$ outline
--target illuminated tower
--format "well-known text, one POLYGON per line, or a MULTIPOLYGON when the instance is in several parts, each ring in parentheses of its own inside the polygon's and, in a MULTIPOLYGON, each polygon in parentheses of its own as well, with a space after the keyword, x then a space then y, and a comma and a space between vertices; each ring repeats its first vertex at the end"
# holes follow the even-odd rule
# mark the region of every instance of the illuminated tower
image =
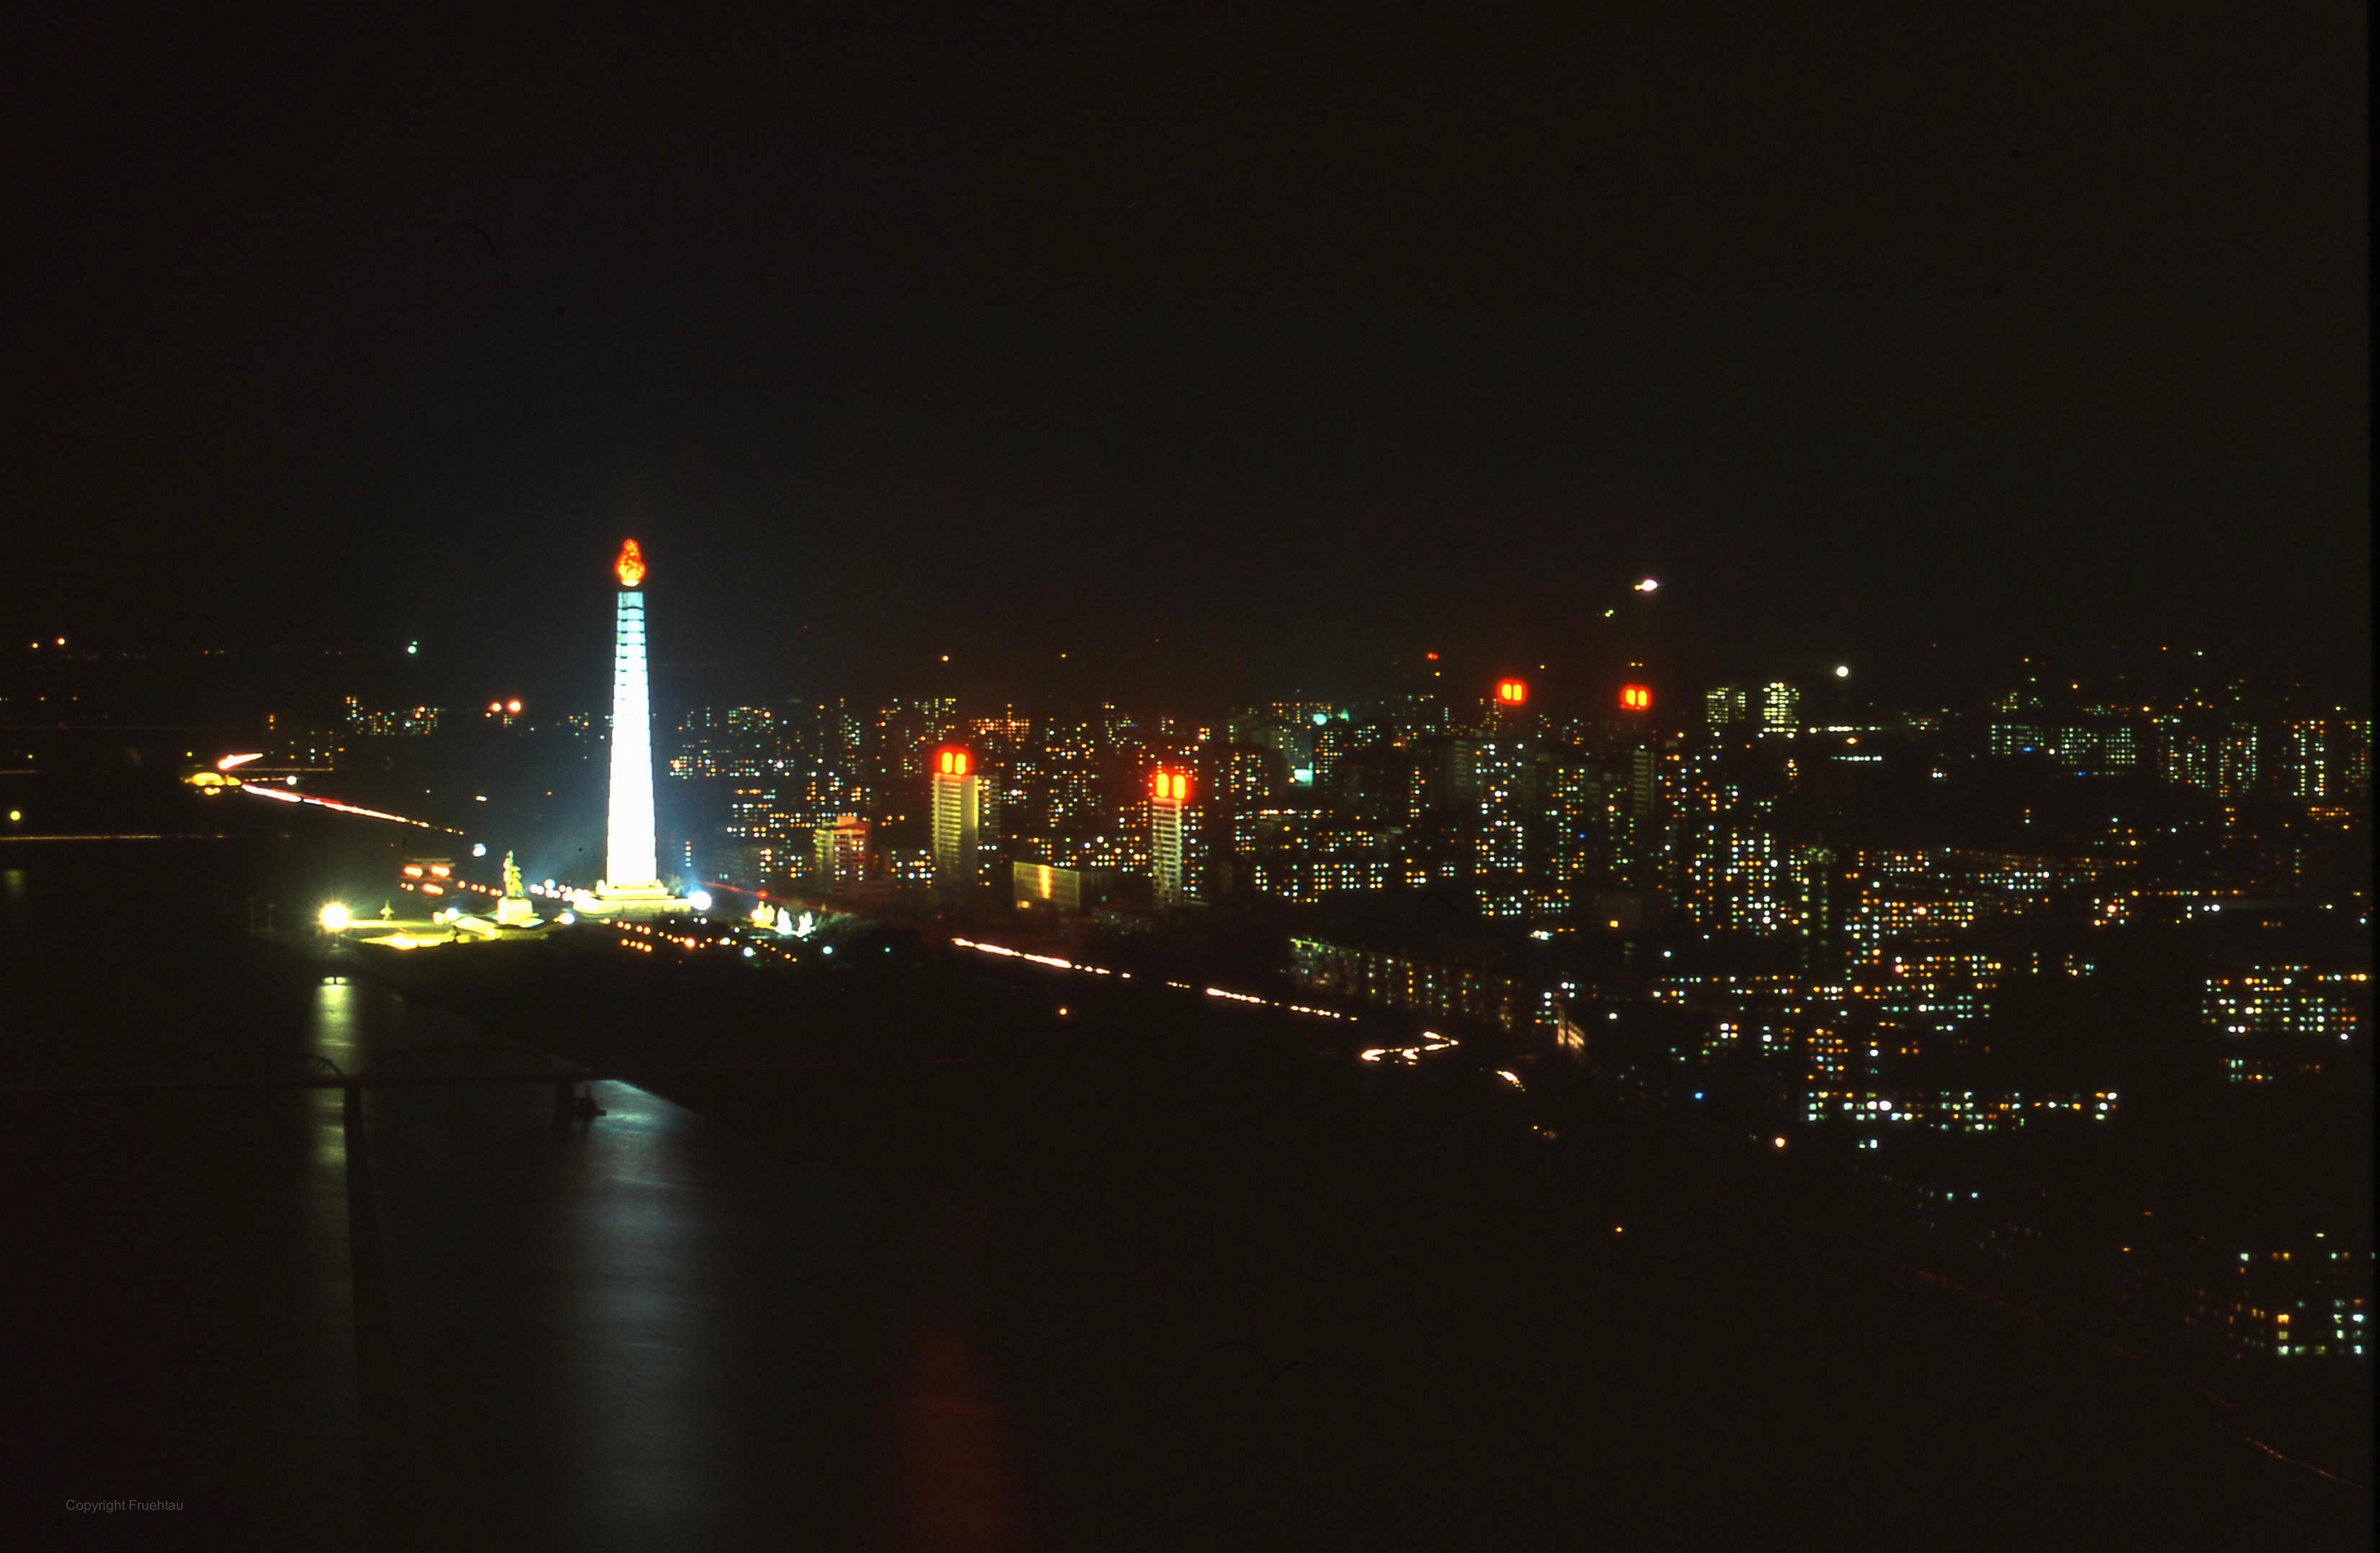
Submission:
POLYGON ((606 873, 599 896, 603 903, 621 905, 662 904, 671 899, 658 878, 656 849, 645 609, 641 583, 647 571, 638 544, 633 539, 625 541, 614 566, 620 588, 617 599, 606 873))
POLYGON ((1152 783, 1149 819, 1151 873, 1157 903, 1162 906, 1177 906, 1186 899, 1184 812, 1188 798, 1189 779, 1185 774, 1158 770, 1152 783))
POLYGON ((980 824, 982 816, 982 779, 973 771, 971 752, 964 748, 944 747, 939 751, 932 779, 932 855, 937 883, 946 890, 970 890, 977 881, 980 824))

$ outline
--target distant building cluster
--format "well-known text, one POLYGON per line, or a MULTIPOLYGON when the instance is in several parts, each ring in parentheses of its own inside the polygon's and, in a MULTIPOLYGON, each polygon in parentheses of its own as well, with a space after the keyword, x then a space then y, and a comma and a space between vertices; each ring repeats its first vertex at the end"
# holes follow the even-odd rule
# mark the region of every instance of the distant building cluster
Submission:
MULTIPOLYGON (((2257 1358, 2360 1357, 2372 1256, 2344 1171, 2328 1166, 2271 1189, 2289 1207, 2226 1213, 2143 1200, 2111 1165, 2052 1213, 2026 1171, 2119 1156, 2135 1131, 2185 1114, 2231 1161, 2297 1158, 2311 1112, 2370 1080, 2370 720, 2231 683, 2164 697, 2031 675, 1965 705, 1879 708, 1846 688, 1846 672, 1672 689, 1634 661, 1583 705, 1549 705, 1525 674, 1482 675, 1462 695, 1435 657, 1399 691, 1354 700, 1299 694, 1196 716, 1102 701, 969 701, 948 696, 813 697, 694 708, 653 722, 663 860, 683 878, 940 928, 1001 953, 1193 958, 1227 940, 1278 1006, 1380 1024, 1382 1050, 1443 1051, 1413 1030, 1471 1032, 1524 1054, 1589 1064, 1639 1098, 1766 1147, 1840 1151, 1912 1204, 1937 1255, 2012 1288, 2050 1264, 2042 1247, 2083 1220, 2111 1295, 2179 1342, 2257 1358)), ((605 718, 522 706, 507 693, 465 713, 349 698, 334 719, 268 718, 261 734, 274 763, 397 772, 424 749, 552 749, 550 788, 605 758, 605 718)))
POLYGON ((2369 792, 2369 721, 2343 716, 2270 716, 2211 695, 2171 708, 2078 703, 2029 682, 1975 714, 1809 712, 1803 686, 1721 685, 1704 693, 1697 724, 1650 715, 1650 692, 1630 686, 1607 713, 1557 718, 1536 712, 1517 678, 1467 707, 1431 690, 1353 706, 1301 698, 1242 708, 1211 723, 1137 714, 1111 703, 1063 715, 926 697, 700 708, 685 715, 666 763, 671 776, 724 787, 724 811, 710 850, 752 880, 880 892, 935 892, 944 908, 1047 909, 1052 893, 1015 886, 1015 866, 1075 871, 1084 911, 1106 899, 1162 911, 1250 898, 1318 909, 1363 896, 1436 896, 1484 926, 1562 940, 1684 929, 1818 978, 1872 970, 1913 991, 1912 1014, 1957 1016, 1986 1001, 1995 971, 1939 947, 1962 936, 2076 913, 2107 927, 2225 897, 2315 894, 2343 882, 2369 792), (2104 784, 2057 802, 2107 812, 2078 827, 2063 813, 2022 814, 1990 836, 1888 835, 1865 823, 1874 795, 1911 809, 1977 789, 2059 779, 2104 784))
POLYGON ((427 737, 437 734, 442 709, 421 705, 383 709, 367 708, 358 698, 351 696, 345 699, 345 728, 350 734, 363 738, 427 737))

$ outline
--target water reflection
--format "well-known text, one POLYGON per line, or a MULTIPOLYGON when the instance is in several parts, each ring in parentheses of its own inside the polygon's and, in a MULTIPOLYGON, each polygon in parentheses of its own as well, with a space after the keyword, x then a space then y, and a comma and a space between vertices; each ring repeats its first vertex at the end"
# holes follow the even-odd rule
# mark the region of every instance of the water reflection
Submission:
POLYGON ((735 1134, 646 1090, 609 1081, 590 1086, 605 1117, 556 1129, 543 1086, 380 1092, 373 1097, 372 1137, 390 1232, 401 1346, 414 1368, 408 1392, 426 1455, 447 1468, 427 1490, 431 1537, 578 1547, 800 1546, 965 1549, 1041 1546, 1018 1416, 999 1397, 977 1332, 977 1261, 987 1235, 980 1210, 939 1211, 905 1262, 884 1243, 908 1216, 873 1195, 863 1209, 815 1171, 764 1158, 735 1134))
POLYGON ((313 991, 306 1030, 307 1050, 338 1064, 342 1071, 353 1074, 358 1069, 361 1049, 362 1005, 372 992, 341 976, 323 977, 313 991))
POLYGON ((986 1295, 993 1217, 984 1199, 965 1193, 941 1192, 925 1203, 909 1265, 910 1292, 893 1345, 894 1359, 881 1403, 868 1485, 870 1545, 888 1548, 947 1550, 1033 1547, 1045 1544, 1030 1489, 1021 1420, 1002 1397, 976 1328, 986 1295))
POLYGON ((690 1134, 699 1123, 649 1093, 624 1084, 600 1084, 589 1087, 608 1116, 577 1128, 558 1161, 561 1187, 570 1195, 567 1235, 561 1248, 561 1316, 577 1341, 577 1358, 562 1375, 571 1417, 573 1474, 585 1487, 587 1511, 600 1521, 664 1537, 703 1511, 686 1501, 727 1451, 712 1391, 723 1364, 714 1275, 730 1226, 699 1187, 699 1166, 690 1134))

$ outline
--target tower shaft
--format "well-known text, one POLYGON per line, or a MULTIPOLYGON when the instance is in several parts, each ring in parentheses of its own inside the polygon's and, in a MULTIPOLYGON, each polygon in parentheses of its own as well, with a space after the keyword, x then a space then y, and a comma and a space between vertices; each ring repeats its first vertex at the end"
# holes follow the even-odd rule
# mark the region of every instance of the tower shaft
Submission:
POLYGON ((613 695, 611 734, 611 763, 606 867, 609 886, 613 892, 658 887, 648 664, 643 594, 633 588, 618 592, 613 695))

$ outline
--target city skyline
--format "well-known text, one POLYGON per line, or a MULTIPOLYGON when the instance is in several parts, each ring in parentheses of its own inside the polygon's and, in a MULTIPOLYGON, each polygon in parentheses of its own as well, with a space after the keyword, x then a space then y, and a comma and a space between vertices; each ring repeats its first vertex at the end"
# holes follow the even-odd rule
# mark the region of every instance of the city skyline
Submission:
MULTIPOLYGON (((2369 714, 2369 677, 2342 664, 2297 663, 2275 670, 2179 643, 2109 644, 2049 654, 1943 641, 1907 658, 1871 659, 1835 653, 1751 653, 1723 658, 1666 618, 1646 634, 1650 610, 1668 614, 1677 589, 1665 586, 1659 605, 1635 597, 1615 608, 1642 611, 1633 630, 1597 612, 1598 640, 1553 650, 1546 661, 1524 652, 1439 650, 1440 637, 1417 637, 1398 651, 1305 676, 1277 658, 1253 653, 1226 677, 1174 675, 1174 667, 1214 656, 1209 643, 1184 642, 1133 663, 1129 654, 1058 651, 1000 673, 916 643, 894 659, 839 674, 816 664, 791 672, 751 655, 697 660, 669 642, 649 664, 656 704, 671 713, 705 705, 789 703, 820 696, 943 695, 977 707, 1080 710, 1119 699, 1173 715, 1211 715, 1289 694, 1357 706, 1423 692, 1461 697, 1475 683, 1523 674, 1538 706, 1573 714, 1597 710, 1633 684, 1647 681, 1658 719, 1693 721, 1711 688, 1790 683, 1842 707, 1953 707, 2032 683, 2049 695, 2102 702, 2180 706, 2240 695, 2310 710, 2369 714)), ((249 639, 219 625, 163 643, 150 632, 51 631, 56 610, 5 649, 20 667, 84 675, 136 663, 152 683, 189 696, 203 680, 252 682, 260 670, 284 706, 325 710, 344 697, 467 710, 482 698, 529 698, 537 714, 592 713, 610 701, 613 685, 595 634, 555 611, 490 653, 473 630, 444 637, 249 639)))
POLYGON ((0 1469, 0 1545, 45 1546, 103 1514, 212 1547, 971 1549, 2369 1547, 2374 1302, 2368 14, 2356 6, 1781 7, 1773 5, 916 6, 912 3, 546 20, 516 13, 28 10, 1 53, 14 236, 0 634, 0 1243, 14 1250, 0 1363, 25 1439, 0 1469))
MULTIPOLYGON (((1123 23, 1099 46, 1183 85, 1150 97, 1062 63, 1064 26, 1018 16, 929 26, 890 11, 844 27, 704 36, 625 97, 585 85, 633 68, 622 41, 589 35, 552 57, 502 33, 466 65, 432 31, 377 41, 382 65, 354 89, 339 39, 286 39, 191 73, 163 30, 128 42, 60 27, 15 111, 67 152, 26 177, 18 289, 45 297, 20 343, 19 560, 0 581, 0 619, 129 637, 467 642, 550 588, 551 558, 630 530, 673 556, 684 659, 838 683, 905 657, 1031 682, 1068 651, 1148 679, 1232 680, 1232 644, 1257 643, 1316 686, 1422 647, 1513 662, 1559 662, 1635 575, 1670 578, 1673 649, 1784 673, 1802 661, 2200 646, 2263 674, 2329 675, 2362 693, 2368 637, 2361 18, 2345 10, 2263 18, 2253 33, 2164 7, 2081 23, 1780 18, 1715 6, 1635 28, 1587 12, 1541 29, 1379 21, 1353 34, 1293 18, 1123 23), (707 71, 741 84, 774 56, 805 83, 796 94, 704 91, 707 71), (162 146, 116 101, 212 125, 210 137, 162 146), (280 72, 242 114, 194 112, 268 61, 280 72), (442 92, 502 80, 485 118, 442 119, 442 92), (385 558, 432 535, 443 564, 434 576, 385 558), (1251 49, 1274 62, 1269 87, 1238 72, 1251 49), (58 91, 98 71, 115 94, 58 91)), ((575 654, 540 634, 521 673, 565 673, 575 654)))

